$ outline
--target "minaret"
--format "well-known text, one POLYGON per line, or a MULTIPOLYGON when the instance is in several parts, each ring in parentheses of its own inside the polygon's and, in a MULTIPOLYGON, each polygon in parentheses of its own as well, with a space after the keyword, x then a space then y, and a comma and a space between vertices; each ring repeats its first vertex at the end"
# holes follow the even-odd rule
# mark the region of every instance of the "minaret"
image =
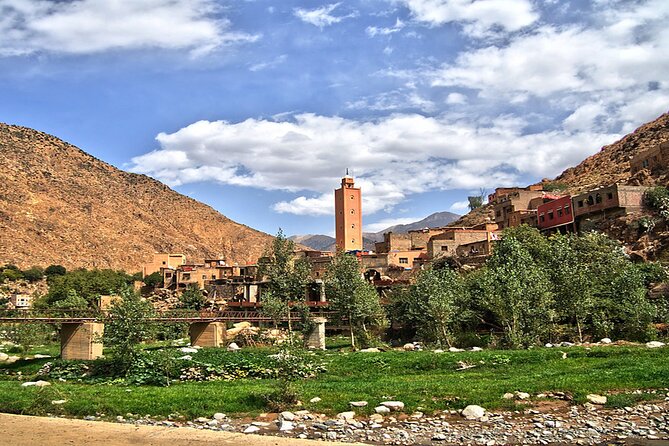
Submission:
POLYGON ((336 244, 337 250, 351 251, 363 249, 362 224, 361 201, 361 192, 360 188, 355 188, 353 178, 348 175, 348 168, 346 174, 341 181, 341 187, 335 190, 335 222, 336 244))

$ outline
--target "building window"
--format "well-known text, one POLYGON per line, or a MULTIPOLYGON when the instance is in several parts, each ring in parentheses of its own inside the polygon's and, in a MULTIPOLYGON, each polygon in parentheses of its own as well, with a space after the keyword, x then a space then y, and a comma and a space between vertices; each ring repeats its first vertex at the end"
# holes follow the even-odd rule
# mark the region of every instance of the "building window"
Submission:
POLYGON ((578 203, 578 207, 583 207, 584 205, 584 204, 583 200, 579 200, 578 203))
POLYGON ((182 276, 182 280, 187 281, 191 280, 190 279, 190 273, 184 273, 182 276))
POLYGON ((354 229, 355 229, 355 224, 351 224, 351 228, 354 229))
POLYGON ((607 195, 607 199, 609 200, 613 200, 613 193, 611 192, 610 191, 607 195))
POLYGON ((595 198, 595 202, 597 203, 601 203, 602 202, 602 198, 600 194, 598 193, 597 193, 595 198))
POLYGON ((211 279, 214 280, 216 279, 216 275, 212 274, 211 279))
POLYGON ((441 251, 448 251, 448 246, 444 245, 441 246, 441 251))
POLYGON ((168 279, 172 277, 172 274, 170 273, 166 273, 165 275, 165 279, 166 278, 168 279))
POLYGON ((352 239, 351 242, 352 243, 354 244, 355 243, 355 239, 352 239))
POLYGON ((569 205, 565 205, 564 207, 564 211, 565 215, 570 215, 570 207, 569 205))
POLYGON ((543 222, 541 223, 545 222, 545 216, 546 215, 542 214, 540 216, 540 222, 543 222))
POLYGON ((355 210, 353 209, 351 209, 350 212, 351 214, 355 214, 355 210))
POLYGON ((501 215, 501 211, 497 211, 496 213, 496 217, 500 217, 501 215))
POLYGON ((647 159, 642 161, 642 166, 643 168, 647 168, 649 166, 649 162, 647 159))
POLYGON ((354 195, 350 195, 350 199, 354 199, 354 195))
POLYGON ((558 217, 562 217, 563 216, 563 212, 562 208, 558 208, 557 211, 557 215, 558 217))
POLYGON ((552 220, 554 218, 553 211, 551 210, 547 212, 548 218, 550 220, 552 220))
POLYGON ((408 264, 408 258, 399 258, 399 263, 402 264, 408 264))
POLYGON ((592 206, 594 203, 595 202, 593 197, 594 196, 590 195, 587 200, 587 204, 590 206, 592 206))
POLYGON ((165 265, 167 263, 164 261, 162 261, 162 265, 165 265))

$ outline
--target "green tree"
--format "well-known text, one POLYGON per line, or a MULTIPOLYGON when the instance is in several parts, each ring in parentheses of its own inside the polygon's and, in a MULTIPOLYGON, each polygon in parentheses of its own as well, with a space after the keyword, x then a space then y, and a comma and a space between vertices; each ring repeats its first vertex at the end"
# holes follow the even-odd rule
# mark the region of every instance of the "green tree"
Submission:
MULTIPOLYGON (((296 258, 294 242, 285 237, 280 228, 266 256, 260 267, 260 273, 269 280, 268 289, 273 299, 278 299, 287 306, 291 307, 291 302, 305 300, 306 286, 310 279, 310 264, 306 258, 296 258)), ((292 332, 291 312, 287 311, 289 331, 292 332)))
POLYGON ((122 271, 108 270, 94 270, 79 269, 68 272, 64 275, 53 275, 48 277, 49 289, 47 296, 48 303, 52 305, 59 301, 67 298, 70 290, 76 291, 78 295, 85 299, 88 303, 90 307, 96 307, 100 295, 114 295, 132 285, 133 281, 131 277, 122 271))
POLYGON ((196 286, 192 286, 184 290, 179 298, 181 307, 186 309, 199 310, 203 309, 206 305, 207 301, 202 291, 196 286))
POLYGON ((373 286, 362 277, 359 261, 354 257, 340 250, 333 259, 326 272, 325 278, 326 294, 330 308, 337 312, 341 319, 345 319, 349 329, 352 347, 356 349, 356 333, 362 342, 369 342, 372 337, 372 332, 383 328, 387 324, 384 311, 380 304, 378 294, 373 286))
POLYGON ((271 318, 276 329, 282 320, 288 317, 290 310, 288 303, 277 297, 270 291, 262 294, 262 302, 261 313, 271 318))
POLYGON ((23 275, 26 280, 32 283, 43 279, 44 277, 44 271, 42 268, 35 266, 23 271, 23 275))
POLYGON ((67 271, 66 268, 61 265, 51 265, 46 268, 44 272, 47 277, 57 275, 65 275, 67 271))
POLYGON ((141 343, 154 337, 156 322, 147 319, 156 315, 151 303, 143 299, 128 288, 120 293, 122 298, 112 305, 105 320, 104 342, 111 349, 111 357, 122 372, 126 373, 139 356, 141 352, 141 343))
POLYGON ((61 309, 86 309, 88 306, 88 302, 82 297, 78 294, 76 290, 71 289, 67 291, 67 296, 65 299, 57 301, 54 303, 53 307, 61 309))
POLYGON ((159 286, 162 286, 163 281, 163 277, 161 273, 158 271, 147 276, 142 279, 145 285, 151 288, 155 288, 159 286))

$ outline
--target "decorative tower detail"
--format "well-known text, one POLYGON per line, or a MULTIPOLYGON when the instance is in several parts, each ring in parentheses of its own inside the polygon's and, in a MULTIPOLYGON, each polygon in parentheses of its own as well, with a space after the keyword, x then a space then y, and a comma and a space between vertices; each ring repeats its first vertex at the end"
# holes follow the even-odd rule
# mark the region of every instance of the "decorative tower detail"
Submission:
POLYGON ((341 187, 335 190, 335 220, 336 246, 338 250, 351 251, 363 249, 361 201, 361 189, 354 187, 354 179, 349 175, 347 170, 347 175, 342 178, 341 187))

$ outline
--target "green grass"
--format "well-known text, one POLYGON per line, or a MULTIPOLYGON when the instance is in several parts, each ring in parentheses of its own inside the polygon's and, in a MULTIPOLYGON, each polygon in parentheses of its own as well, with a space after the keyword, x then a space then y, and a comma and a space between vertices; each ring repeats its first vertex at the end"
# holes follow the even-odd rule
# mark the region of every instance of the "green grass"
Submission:
MULTIPOLYGON (((661 389, 669 383, 669 349, 607 346, 589 349, 580 348, 450 353, 415 352, 349 353, 323 352, 316 357, 325 363, 328 371, 317 378, 297 381, 295 385, 306 409, 329 413, 349 410, 349 401, 366 400, 371 404, 360 413, 370 413, 375 405, 387 399, 396 399, 405 402, 407 412, 419 409, 427 412, 461 408, 469 404, 478 404, 489 409, 513 409, 516 403, 500 398, 504 393, 518 390, 534 394, 551 391, 560 391, 572 394, 576 403, 583 403, 588 393, 609 394, 609 406, 621 407, 652 398, 649 394, 633 395, 631 391, 639 389, 661 389), (458 371, 459 361, 474 364, 474 368, 458 371), (323 401, 312 405, 308 400, 317 396, 323 401), (567 359, 562 359, 562 350, 568 353, 567 359)), ((89 384, 53 381, 53 385, 44 389, 22 388, 14 375, 6 375, 5 371, 20 372, 25 376, 33 375, 47 360, 33 360, 0 366, 0 411, 13 413, 40 414, 47 412, 78 416, 102 413, 111 417, 128 413, 165 417, 176 412, 190 418, 222 412, 232 415, 255 414, 265 411, 260 396, 277 388, 277 380, 249 380, 179 383, 166 387, 89 384), (50 400, 67 399, 67 403, 61 406, 52 406, 50 400)), ((205 349, 197 354, 212 363, 226 355, 250 355, 269 354, 268 350, 246 350, 234 353, 205 349)))

